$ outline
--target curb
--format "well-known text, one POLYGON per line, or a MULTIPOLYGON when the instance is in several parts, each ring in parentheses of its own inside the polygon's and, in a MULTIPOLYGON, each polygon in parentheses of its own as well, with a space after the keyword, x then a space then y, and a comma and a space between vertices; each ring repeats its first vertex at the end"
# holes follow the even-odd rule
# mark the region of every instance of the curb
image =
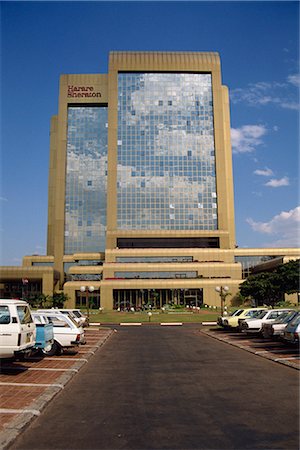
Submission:
MULTIPOLYGON (((61 392, 68 383, 90 359, 95 354, 88 354, 86 361, 76 362, 72 368, 76 369, 76 372, 68 372, 60 376, 56 383, 62 385, 60 386, 48 387, 43 393, 26 408, 30 412, 21 413, 10 422, 0 434, 0 449, 5 450, 10 443, 15 440, 23 429, 30 424, 30 422, 37 416, 36 412, 41 413, 51 400, 60 392, 61 392)), ((100 344, 96 344, 95 347, 97 350, 110 338, 114 331, 110 329, 110 332, 100 344)))

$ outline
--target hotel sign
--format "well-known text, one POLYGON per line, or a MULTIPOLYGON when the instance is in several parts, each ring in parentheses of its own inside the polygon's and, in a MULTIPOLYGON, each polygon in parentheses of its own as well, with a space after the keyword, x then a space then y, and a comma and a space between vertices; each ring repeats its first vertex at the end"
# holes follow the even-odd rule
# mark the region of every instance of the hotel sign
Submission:
POLYGON ((101 98, 101 93, 95 90, 96 89, 92 86, 80 86, 68 85, 68 89, 67 96, 69 98, 101 98))

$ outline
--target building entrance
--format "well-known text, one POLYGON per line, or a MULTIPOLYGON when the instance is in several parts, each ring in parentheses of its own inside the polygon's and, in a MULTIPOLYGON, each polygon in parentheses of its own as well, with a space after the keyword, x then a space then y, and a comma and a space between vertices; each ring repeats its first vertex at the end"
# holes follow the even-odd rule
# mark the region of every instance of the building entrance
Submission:
MULTIPOLYGON (((96 290, 91 293, 88 293, 89 308, 92 309, 99 309, 100 305, 100 290, 96 290)), ((76 298, 75 302, 76 308, 86 308, 87 306, 87 298, 86 293, 82 293, 81 291, 76 291, 76 298)))
POLYGON ((129 310, 133 308, 136 310, 142 310, 150 307, 153 308, 160 309, 165 305, 175 305, 184 307, 191 306, 201 307, 203 303, 203 289, 117 289, 113 291, 113 309, 120 310, 129 310))

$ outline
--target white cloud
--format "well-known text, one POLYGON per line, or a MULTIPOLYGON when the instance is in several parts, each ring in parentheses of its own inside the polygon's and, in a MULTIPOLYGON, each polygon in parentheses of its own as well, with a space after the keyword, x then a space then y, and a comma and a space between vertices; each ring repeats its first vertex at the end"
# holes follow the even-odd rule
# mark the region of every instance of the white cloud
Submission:
POLYGON ((0 201, 8 202, 8 199, 4 197, 0 197, 0 201))
POLYGON ((299 103, 294 91, 293 86, 299 86, 299 75, 294 74, 289 76, 284 83, 274 82, 264 82, 250 83, 244 88, 239 88, 233 89, 230 93, 230 98, 233 103, 245 103, 250 106, 264 106, 270 104, 276 105, 285 109, 299 110, 299 103))
POLYGON ((265 183, 265 186, 276 188, 278 187, 287 186, 291 183, 289 183, 289 179, 288 177, 284 177, 280 179, 272 179, 265 183))
POLYGON ((297 87, 299 87, 300 85, 300 74, 295 74, 288 76, 287 80, 289 80, 287 81, 297 87))
POLYGON ((261 138, 267 133, 267 128, 263 125, 245 125, 239 128, 231 128, 231 139, 233 151, 235 153, 242 153, 251 152, 255 151, 255 147, 262 144, 263 142, 261 138))
POLYGON ((255 222, 252 218, 247 219, 247 222, 251 227, 253 231, 266 234, 279 238, 272 242, 266 245, 277 247, 298 247, 300 242, 299 243, 300 220, 300 206, 297 206, 296 208, 289 211, 283 211, 276 215, 268 222, 255 222))
POLYGON ((272 169, 266 167, 265 169, 258 169, 254 171, 254 174, 262 176, 272 176, 273 174, 273 173, 272 169))

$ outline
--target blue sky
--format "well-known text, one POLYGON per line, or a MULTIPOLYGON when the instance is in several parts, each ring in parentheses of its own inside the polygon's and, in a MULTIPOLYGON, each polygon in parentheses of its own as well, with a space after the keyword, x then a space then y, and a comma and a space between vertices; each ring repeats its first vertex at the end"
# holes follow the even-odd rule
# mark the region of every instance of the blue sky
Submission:
POLYGON ((1 93, 2 97, 1 120, 1 265, 19 265, 24 255, 46 253, 49 141, 50 117, 57 113, 59 75, 63 73, 107 73, 108 54, 110 50, 218 51, 221 57, 223 83, 229 87, 231 99, 231 116, 235 201, 236 240, 239 247, 296 246, 300 218, 298 173, 299 129, 299 2, 278 1, 230 2, 111 2, 1 2, 1 42, 2 58, 1 93))

